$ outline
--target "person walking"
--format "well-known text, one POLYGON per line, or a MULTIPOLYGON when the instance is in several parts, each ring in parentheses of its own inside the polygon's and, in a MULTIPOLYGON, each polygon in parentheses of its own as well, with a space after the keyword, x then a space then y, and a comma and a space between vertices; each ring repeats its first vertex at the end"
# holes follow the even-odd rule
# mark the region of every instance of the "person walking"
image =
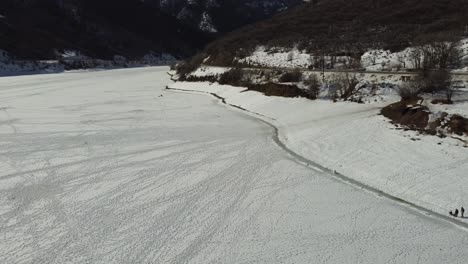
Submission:
POLYGON ((461 217, 464 218, 464 214, 465 210, 462 206, 461 208, 461 217))
POLYGON ((457 208, 454 213, 454 216, 457 217, 458 217, 458 214, 459 212, 457 208))

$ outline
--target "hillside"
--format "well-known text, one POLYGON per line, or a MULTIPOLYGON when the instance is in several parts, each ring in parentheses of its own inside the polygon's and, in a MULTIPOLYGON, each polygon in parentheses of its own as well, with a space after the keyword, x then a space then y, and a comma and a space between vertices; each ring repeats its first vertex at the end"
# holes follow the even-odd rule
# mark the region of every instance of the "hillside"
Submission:
POLYGON ((164 11, 176 17, 180 21, 186 25, 199 29, 205 32, 214 33, 226 33, 240 27, 266 18, 276 13, 297 5, 303 2, 302 0, 151 0, 148 2, 158 5, 164 11))
POLYGON ((109 59, 116 55, 120 55, 130 58, 139 58, 150 52, 161 53, 168 53, 180 57, 188 56, 205 45, 209 39, 206 34, 188 27, 172 16, 165 13, 156 6, 137 0, 34 0, 30 1, 2 0, 0 4, 0 48, 7 51, 17 58, 34 59, 50 59, 67 50, 77 51, 89 57, 109 59))
POLYGON ((271 18, 253 25, 237 30, 208 46, 204 53, 211 58, 206 62, 218 65, 230 65, 235 57, 242 58, 251 54, 257 46, 276 47, 297 47, 301 50, 306 50, 310 53, 345 54, 358 58, 369 49, 388 49, 394 51, 401 50, 416 41, 423 41, 428 34, 434 35, 440 33, 451 35, 460 35, 464 33, 468 24, 468 0, 442 0, 438 1, 426 0, 315 0, 303 5, 298 6, 271 18))
POLYGON ((166 53, 182 58, 192 55, 217 37, 247 24, 253 23, 296 5, 300 4, 303 0, 230 0, 226 1, 212 0, 141 0, 33 0, 29 1, 13 0, 1 0, 0 5, 0 50, 5 50, 15 57, 21 59, 55 59, 58 54, 70 51, 94 58, 110 59, 115 55, 121 55, 131 59, 137 59, 149 53, 166 53))

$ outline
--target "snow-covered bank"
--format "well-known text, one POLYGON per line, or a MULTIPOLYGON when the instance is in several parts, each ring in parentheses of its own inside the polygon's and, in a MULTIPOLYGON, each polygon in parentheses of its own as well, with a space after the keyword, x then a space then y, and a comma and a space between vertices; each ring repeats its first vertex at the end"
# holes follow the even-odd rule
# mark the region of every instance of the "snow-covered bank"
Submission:
MULTIPOLYGON (((320 57, 316 55, 309 53, 305 50, 300 50, 296 47, 274 47, 268 48, 263 46, 259 46, 248 56, 241 58, 236 58, 237 62, 245 65, 265 67, 292 68, 311 68, 316 69, 322 67, 321 62, 328 69, 351 69, 359 66, 368 71, 391 71, 395 72, 408 70, 417 68, 415 57, 416 47, 408 47, 402 51, 378 50, 369 50, 363 54, 358 62, 354 61, 349 56, 337 56, 333 57, 329 56, 320 57)), ((457 46, 459 53, 460 65, 456 65, 452 70, 459 73, 467 73, 468 67, 468 38, 462 38, 457 46)))
POLYGON ((77 51, 70 50, 58 55, 63 59, 59 60, 40 61, 28 60, 15 60, 10 58, 7 52, 0 49, 0 77, 5 76, 31 75, 36 74, 59 73, 80 70, 105 70, 142 67, 157 66, 163 66, 173 64, 176 62, 176 58, 169 54, 163 53, 164 54, 149 53, 138 60, 129 60, 122 56, 114 56, 114 60, 108 60, 94 59, 83 55, 77 51))
POLYGON ((444 214, 454 207, 468 204, 468 189, 462 187, 468 185, 466 174, 468 170, 468 150, 465 143, 451 138, 442 139, 432 136, 419 136, 416 132, 396 130, 384 117, 378 115, 383 104, 334 103, 326 101, 312 101, 301 98, 290 99, 275 97, 267 97, 259 93, 239 88, 206 83, 187 83, 179 82, 170 86, 174 88, 201 91, 219 94, 228 102, 268 117, 279 129, 283 142, 298 153, 327 167, 366 184, 431 210, 444 214))
POLYGON ((22 62, 8 61, 0 61, 0 76, 9 76, 24 75, 37 74, 56 73, 65 72, 64 66, 56 62, 51 63, 43 62, 38 62, 28 61, 22 62))

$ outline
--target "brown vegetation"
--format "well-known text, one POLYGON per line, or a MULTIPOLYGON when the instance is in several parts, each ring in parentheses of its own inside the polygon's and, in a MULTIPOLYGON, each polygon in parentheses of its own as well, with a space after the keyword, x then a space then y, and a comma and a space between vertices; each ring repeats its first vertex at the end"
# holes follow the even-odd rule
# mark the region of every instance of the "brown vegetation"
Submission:
POLYGON ((298 82, 300 81, 302 77, 302 73, 300 70, 296 69, 295 70, 290 72, 286 72, 280 76, 282 77, 279 78, 279 82, 285 83, 298 82))
POLYGON ((269 83, 257 84, 252 84, 248 86, 248 89, 260 92, 266 95, 266 96, 270 96, 293 97, 302 97, 309 98, 309 94, 305 91, 299 88, 295 85, 279 84, 271 82, 267 82, 269 83))
POLYGON ((234 68, 222 74, 221 75, 218 82, 223 85, 242 86, 244 85, 242 84, 247 84, 244 80, 245 75, 244 71, 240 68, 234 68))
POLYGON ((463 117, 459 115, 453 115, 450 119, 443 127, 447 128, 449 131, 458 135, 464 135, 462 134, 468 135, 468 119, 463 117))
POLYGON ((446 113, 442 113, 436 120, 429 122, 429 117, 430 113, 428 108, 427 108, 416 103, 420 99, 413 99, 415 100, 403 101, 388 106, 382 109, 381 113, 386 117, 393 121, 396 124, 404 126, 406 128, 419 131, 423 133, 445 137, 445 132, 460 135, 468 135, 468 119, 458 115, 454 115, 450 116, 446 113))
POLYGON ((203 54, 197 54, 191 58, 179 63, 175 65, 175 69, 177 73, 179 76, 179 80, 183 81, 187 80, 188 75, 197 69, 204 59, 203 54))

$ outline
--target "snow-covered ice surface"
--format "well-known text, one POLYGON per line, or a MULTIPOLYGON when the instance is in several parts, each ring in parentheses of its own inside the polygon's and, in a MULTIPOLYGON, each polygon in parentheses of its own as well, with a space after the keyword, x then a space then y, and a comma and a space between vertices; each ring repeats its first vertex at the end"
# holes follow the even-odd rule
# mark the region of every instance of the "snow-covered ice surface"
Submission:
POLYGON ((346 102, 335 103, 323 100, 313 101, 303 98, 294 98, 268 97, 254 91, 246 91, 242 88, 205 83, 189 83, 177 82, 171 87, 215 93, 222 97, 226 98, 227 102, 244 108, 267 117, 278 127, 283 143, 296 152, 330 169, 335 170, 347 176, 390 194, 442 214, 446 214, 452 208, 468 204, 468 149, 464 143, 457 139, 448 138, 442 139, 435 136, 419 136, 416 132, 397 130, 385 117, 378 115, 381 108, 390 102, 380 102, 372 104, 361 104, 346 102))
POLYGON ((468 258, 468 231, 433 217, 429 217, 390 201, 335 180, 324 173, 301 165, 274 143, 270 127, 243 113, 225 108, 209 96, 163 91, 169 81, 165 67, 0 78, 0 263, 298 263, 465 263, 468 258))

